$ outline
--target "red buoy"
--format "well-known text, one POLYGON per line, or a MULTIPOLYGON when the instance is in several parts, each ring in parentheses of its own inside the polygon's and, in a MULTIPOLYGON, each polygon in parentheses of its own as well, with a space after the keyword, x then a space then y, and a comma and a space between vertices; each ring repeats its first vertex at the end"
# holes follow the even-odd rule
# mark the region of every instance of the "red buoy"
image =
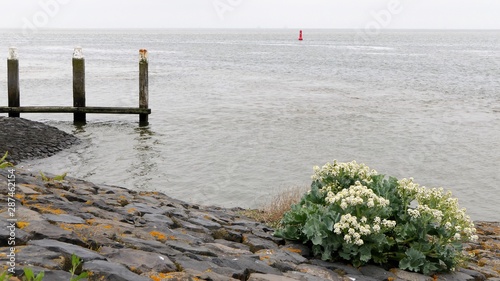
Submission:
POLYGON ((298 40, 301 41, 303 40, 303 34, 302 30, 300 30, 299 35, 299 36, 298 40))

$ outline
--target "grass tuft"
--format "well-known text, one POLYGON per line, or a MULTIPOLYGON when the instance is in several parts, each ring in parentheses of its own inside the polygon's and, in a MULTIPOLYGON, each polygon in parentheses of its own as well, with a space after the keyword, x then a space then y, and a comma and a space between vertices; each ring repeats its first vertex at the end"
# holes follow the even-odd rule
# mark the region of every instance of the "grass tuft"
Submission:
POLYGON ((272 197, 266 202, 258 209, 248 210, 243 211, 243 215, 247 216, 257 221, 265 223, 270 226, 274 228, 280 227, 279 226, 282 218, 284 214, 290 210, 291 206, 299 202, 305 192, 307 192, 310 188, 303 186, 296 186, 294 187, 286 188, 272 197))

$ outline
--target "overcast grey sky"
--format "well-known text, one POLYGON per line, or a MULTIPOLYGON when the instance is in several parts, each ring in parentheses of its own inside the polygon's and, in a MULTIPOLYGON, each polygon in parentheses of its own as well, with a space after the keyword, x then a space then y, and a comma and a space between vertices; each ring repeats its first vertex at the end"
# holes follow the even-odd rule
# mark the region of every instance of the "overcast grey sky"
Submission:
POLYGON ((382 28, 443 29, 451 28, 458 29, 500 29, 500 0, 0 0, 0 28, 29 28, 34 26, 38 28, 259 28, 374 28, 378 26, 382 28))

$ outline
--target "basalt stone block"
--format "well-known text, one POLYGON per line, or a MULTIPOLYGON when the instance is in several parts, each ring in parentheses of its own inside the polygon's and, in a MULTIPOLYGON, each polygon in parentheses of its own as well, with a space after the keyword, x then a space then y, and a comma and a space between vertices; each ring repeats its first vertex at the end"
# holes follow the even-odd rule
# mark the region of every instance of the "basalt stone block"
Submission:
POLYGON ((296 271, 297 271, 305 273, 328 280, 333 281, 342 281, 342 277, 340 275, 333 271, 322 267, 308 264, 302 264, 297 266, 296 271))
POLYGON ((79 257, 84 261, 105 260, 105 257, 97 253, 82 247, 75 245, 54 240, 50 239, 45 239, 41 240, 37 240, 31 241, 27 245, 38 246, 47 249, 54 252, 64 253, 71 256, 73 253, 79 257))
POLYGON ((215 241, 213 242, 220 244, 233 248, 242 250, 246 251, 250 251, 250 250, 249 246, 239 243, 222 239, 215 239, 215 241))
POLYGON ((164 225, 170 227, 174 225, 174 223, 170 217, 160 214, 145 214, 143 217, 146 221, 155 225, 157 224, 164 225))
POLYGON ((167 212, 166 211, 158 207, 152 206, 142 203, 131 203, 133 204, 128 204, 123 208, 127 210, 127 213, 130 213, 130 210, 134 210, 140 213, 141 217, 142 216, 146 214, 164 214, 167 212))
POLYGON ((486 280, 486 279, 485 275, 479 272, 473 270, 461 268, 460 268, 456 271, 464 273, 473 277, 474 277, 476 281, 482 281, 486 280))
POLYGON ((224 228, 223 228, 212 231, 212 234, 215 240, 216 239, 221 239, 238 243, 241 243, 243 239, 243 235, 239 232, 224 228))
POLYGON ((22 246, 16 247, 17 252, 16 257, 20 265, 38 266, 53 270, 58 270, 62 269, 64 262, 64 258, 61 257, 61 253, 57 251, 52 251, 45 248, 38 246, 31 245, 27 246, 22 246))
POLYGON ((165 242, 165 244, 181 252, 189 252, 197 255, 212 256, 217 256, 217 255, 216 251, 211 250, 201 245, 191 245, 182 241, 170 240, 165 242))
POLYGON ((27 232, 32 239, 38 239, 34 241, 37 241, 41 239, 50 240, 56 240, 64 242, 69 245, 74 244, 83 246, 87 244, 79 238, 74 232, 62 229, 58 226, 52 224, 47 221, 34 221, 29 223, 27 226, 22 229, 27 232))
POLYGON ((439 274, 438 277, 439 280, 448 281, 473 281, 477 280, 473 277, 469 275, 462 272, 451 272, 449 273, 443 274, 439 274))
POLYGON ((243 234, 243 238, 242 242, 250 247, 250 250, 255 253, 256 252, 263 249, 278 249, 278 245, 272 241, 257 237, 257 236, 250 234, 243 234))
POLYGON ((230 268, 235 270, 236 275, 233 275, 233 277, 239 276, 240 277, 249 275, 249 273, 259 273, 268 274, 283 275, 280 271, 268 265, 264 262, 258 259, 251 257, 243 256, 238 258, 230 257, 224 257, 212 258, 212 262, 220 267, 230 268))
POLYGON ((320 277, 319 277, 306 273, 295 271, 284 272, 284 276, 291 278, 294 280, 307 281, 323 281, 328 280, 320 277))
POLYGON ((180 251, 176 250, 171 247, 164 244, 158 241, 152 240, 146 240, 137 238, 129 237, 121 237, 121 243, 127 247, 134 249, 161 254, 169 256, 173 256, 181 253, 180 251))
POLYGON ((359 270, 363 275, 372 277, 378 280, 386 280, 390 278, 396 279, 396 275, 394 273, 387 271, 380 267, 372 265, 365 265, 367 266, 360 267, 359 270))
POLYGON ((85 222, 82 218, 67 214, 53 215, 55 214, 45 214, 42 216, 46 219, 51 222, 57 222, 69 224, 84 224, 85 222))
POLYGON ((307 246, 303 244, 300 244, 288 243, 285 245, 280 247, 280 249, 281 249, 299 254, 304 257, 310 257, 311 255, 311 249, 307 246))
POLYGON ((193 224, 201 226, 208 229, 218 229, 222 227, 219 223, 208 220, 204 218, 191 218, 187 221, 193 224))
POLYGON ((140 274, 150 272, 155 272, 164 273, 169 272, 176 271, 176 267, 174 263, 165 255, 149 252, 139 250, 127 249, 116 249, 108 247, 103 247, 100 252, 103 256, 107 257, 109 261, 116 263, 123 264, 135 273, 140 274))
POLYGON ((182 228, 190 231, 202 233, 210 233, 210 230, 202 226, 198 225, 185 221, 181 219, 176 218, 172 220, 174 221, 174 225, 175 226, 178 228, 182 228))
MULTIPOLYGON (((295 265, 307 262, 307 259, 296 253, 290 252, 284 250, 278 249, 263 249, 254 253, 259 256, 260 260, 264 261, 269 265, 274 266, 278 264, 282 266, 285 266, 290 263, 295 265)), ((295 267, 291 268, 292 271, 295 267)))
POLYGON ((94 261, 85 262, 83 265, 83 270, 91 272, 93 277, 97 280, 100 278, 105 278, 102 280, 115 281, 151 281, 151 279, 143 276, 138 275, 128 269, 123 265, 103 260, 92 260, 94 261))
POLYGON ((253 255, 253 253, 248 250, 235 248, 225 245, 217 243, 208 243, 204 244, 204 246, 209 249, 213 251, 219 256, 223 256, 227 255, 234 256, 249 255, 253 255))
POLYGON ((9 246, 9 241, 14 241, 15 239, 16 246, 25 245, 32 235, 31 235, 23 230, 17 228, 16 224, 13 222, 9 222, 3 219, 3 216, 0 222, 0 247, 9 247, 13 245, 11 243, 9 246))
POLYGON ((296 281, 297 279, 290 278, 285 276, 276 275, 268 274, 252 273, 249 278, 248 281, 296 281))
MULTIPOLYGON (((190 281, 194 280, 198 280, 219 281, 239 281, 239 279, 235 279, 231 277, 226 276, 213 272, 207 271, 209 272, 198 272, 193 270, 187 269, 185 271, 186 274, 189 274, 191 279, 185 279, 190 281)), ((170 280, 172 279, 167 279, 170 280)))
POLYGON ((396 268, 392 268, 394 269, 389 270, 393 273, 399 278, 404 280, 419 281, 431 281, 434 279, 431 277, 420 274, 411 272, 409 272, 396 268))
POLYGON ((345 263, 323 261, 323 260, 314 259, 309 261, 311 264, 329 269, 339 274, 343 275, 347 274, 354 275, 362 275, 364 274, 357 269, 350 265, 344 264, 345 263))

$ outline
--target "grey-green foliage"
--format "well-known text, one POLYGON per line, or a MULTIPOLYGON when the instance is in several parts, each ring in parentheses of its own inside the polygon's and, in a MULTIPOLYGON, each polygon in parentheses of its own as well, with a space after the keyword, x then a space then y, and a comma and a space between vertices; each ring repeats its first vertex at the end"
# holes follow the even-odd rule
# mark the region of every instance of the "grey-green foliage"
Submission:
POLYGON ((446 192, 441 188, 422 188, 411 179, 398 180, 392 177, 387 178, 364 165, 354 162, 327 164, 321 168, 316 167, 311 190, 305 194, 299 203, 293 206, 289 212, 285 214, 281 222, 282 227, 275 232, 277 236, 290 240, 299 240, 311 246, 314 254, 325 260, 343 259, 349 261, 356 267, 368 263, 389 264, 398 266, 402 269, 426 273, 452 270, 467 257, 462 251, 463 243, 476 240, 474 225, 463 209, 459 208, 457 199, 451 197, 451 192, 446 192))

